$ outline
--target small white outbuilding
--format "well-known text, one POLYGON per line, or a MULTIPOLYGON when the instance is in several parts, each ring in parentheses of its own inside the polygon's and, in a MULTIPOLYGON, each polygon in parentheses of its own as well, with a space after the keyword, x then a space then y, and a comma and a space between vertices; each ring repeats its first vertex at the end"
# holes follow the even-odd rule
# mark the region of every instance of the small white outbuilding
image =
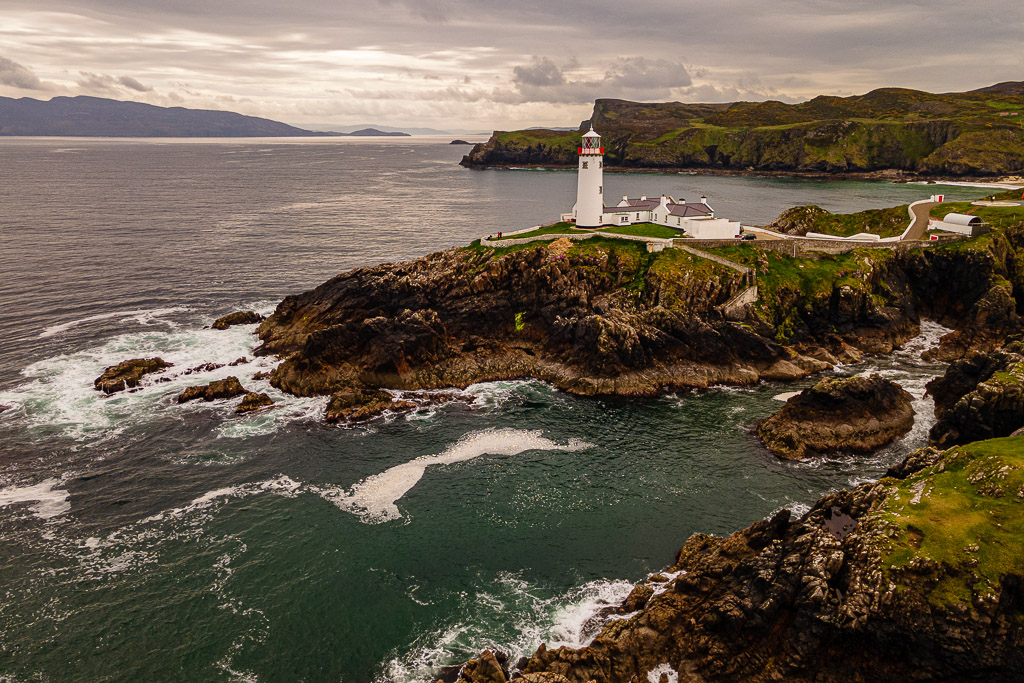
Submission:
POLYGON ((989 226, 980 217, 957 213, 948 213, 941 221, 933 219, 929 224, 929 229, 956 233, 969 236, 975 236, 989 231, 989 226))

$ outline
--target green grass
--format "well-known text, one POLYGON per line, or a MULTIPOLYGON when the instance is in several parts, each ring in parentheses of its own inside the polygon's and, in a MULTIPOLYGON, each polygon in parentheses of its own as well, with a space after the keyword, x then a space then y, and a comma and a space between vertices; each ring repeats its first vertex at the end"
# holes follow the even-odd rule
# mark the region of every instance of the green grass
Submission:
POLYGON ((883 568, 899 581, 919 581, 920 577, 913 571, 900 573, 916 558, 931 560, 943 568, 934 586, 923 583, 930 600, 935 605, 969 604, 972 595, 997 593, 1001 577, 1008 574, 1020 575, 1024 569, 1024 499, 1018 496, 1024 489, 1024 437, 1011 437, 974 443, 952 449, 945 454, 939 464, 894 484, 895 490, 871 516, 896 532, 883 556, 883 568), (917 503, 912 502, 918 492, 922 492, 917 503))
POLYGON ((668 239, 683 237, 683 233, 672 228, 651 223, 643 223, 631 225, 613 226, 594 230, 576 228, 574 224, 565 222, 561 222, 541 227, 526 233, 506 235, 491 241, 498 241, 511 240, 549 235, 559 235, 595 232, 611 236, 618 234, 623 235, 651 237, 668 239))
POLYGON ((753 244, 738 244, 725 247, 707 249, 708 252, 755 269, 760 296, 754 311, 777 330, 775 339, 780 343, 788 343, 800 322, 800 306, 810 306, 813 300, 829 296, 835 288, 845 286, 857 290, 865 290, 870 287, 862 276, 879 262, 893 257, 894 253, 887 249, 862 249, 835 255, 823 255, 817 258, 791 257, 760 248, 753 244), (794 295, 803 302, 798 306, 793 305, 794 295))
POLYGON ((931 209, 930 216, 937 219, 942 219, 949 213, 959 213, 977 216, 994 228, 1001 229, 1024 223, 1024 206, 998 207, 976 206, 969 202, 957 202, 953 203, 944 203, 931 209))
POLYGON ((684 237, 683 233, 670 227, 660 225, 652 223, 639 223, 639 224, 615 226, 600 229, 596 231, 607 234, 616 234, 648 237, 670 239, 684 237))
POLYGON ((787 211, 784 215, 804 226, 811 232, 847 237, 863 232, 876 234, 883 238, 901 235, 911 223, 907 204, 894 207, 868 210, 849 214, 835 214, 827 212, 815 206, 800 207, 787 211))
POLYGON ((507 235, 503 234, 500 240, 508 240, 519 239, 538 236, 556 234, 567 234, 589 232, 589 230, 579 230, 575 228, 574 224, 566 222, 560 222, 554 224, 543 226, 526 233, 507 235))

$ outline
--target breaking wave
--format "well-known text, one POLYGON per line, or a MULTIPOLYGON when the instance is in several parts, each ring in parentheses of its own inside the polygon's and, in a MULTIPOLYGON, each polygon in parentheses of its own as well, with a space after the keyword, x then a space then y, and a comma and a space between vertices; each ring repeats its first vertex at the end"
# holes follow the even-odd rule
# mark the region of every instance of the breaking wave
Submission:
POLYGON ((498 429, 470 433, 439 454, 422 456, 362 480, 349 490, 324 488, 319 490, 320 495, 341 509, 354 513, 365 523, 376 524, 402 518, 396 502, 416 485, 430 466, 451 464, 467 461, 486 454, 509 456, 532 450, 573 452, 593 447, 588 443, 572 438, 564 446, 542 436, 540 430, 498 429))

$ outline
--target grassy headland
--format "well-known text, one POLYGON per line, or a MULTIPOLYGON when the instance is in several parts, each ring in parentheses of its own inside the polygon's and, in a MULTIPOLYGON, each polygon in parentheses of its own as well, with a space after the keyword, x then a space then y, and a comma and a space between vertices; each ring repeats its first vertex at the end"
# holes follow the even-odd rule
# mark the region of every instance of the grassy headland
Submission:
MULTIPOLYGON (((1024 168, 1024 130, 1017 118, 999 114, 1024 111, 1024 82, 962 93, 937 94, 889 87, 852 97, 821 96, 796 105, 773 102, 723 104, 641 103, 607 99, 597 99, 591 121, 604 138, 607 165, 625 168, 729 170, 747 172, 856 173, 895 170, 911 173, 976 176, 1018 173, 1024 168)), ((476 146, 462 161, 467 166, 534 165, 560 167, 573 166, 583 128, 578 131, 526 130, 495 133, 487 143, 476 146)))

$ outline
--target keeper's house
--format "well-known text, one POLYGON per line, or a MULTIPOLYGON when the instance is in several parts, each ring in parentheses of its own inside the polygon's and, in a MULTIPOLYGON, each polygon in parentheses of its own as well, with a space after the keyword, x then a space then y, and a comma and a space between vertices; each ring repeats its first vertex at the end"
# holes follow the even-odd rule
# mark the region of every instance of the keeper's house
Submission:
POLYGON ((715 217, 713 208, 708 205, 705 195, 698 203, 679 201, 665 194, 658 199, 649 199, 645 194, 636 200, 625 196, 616 206, 607 206, 604 202, 603 173, 603 159, 604 149, 600 143, 600 136, 592 129, 584 135, 578 151, 579 158, 577 199, 571 214, 563 214, 563 220, 571 220, 580 228, 593 228, 641 223, 653 223, 673 228, 692 237, 702 239, 728 239, 737 237, 741 231, 741 223, 715 217))

